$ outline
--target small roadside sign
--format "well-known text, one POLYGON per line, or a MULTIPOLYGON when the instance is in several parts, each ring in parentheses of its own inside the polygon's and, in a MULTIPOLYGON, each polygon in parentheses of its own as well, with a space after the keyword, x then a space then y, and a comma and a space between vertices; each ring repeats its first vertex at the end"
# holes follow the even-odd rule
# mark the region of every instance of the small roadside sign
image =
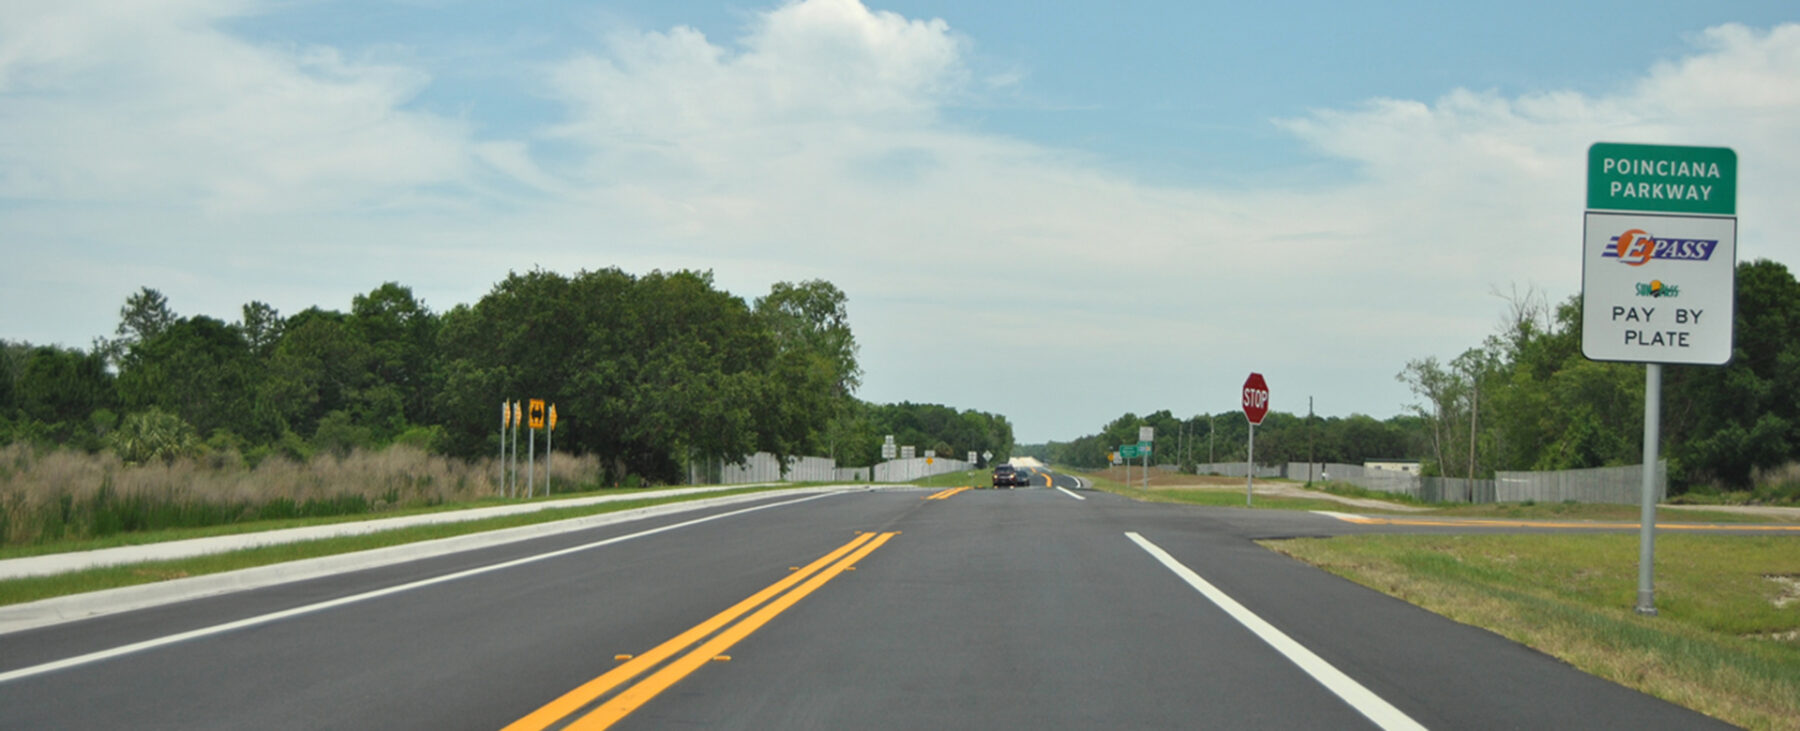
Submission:
POLYGON ((1151 442, 1154 438, 1154 427, 1150 426, 1140 426, 1138 440, 1140 443, 1151 442))
POLYGON ((543 428, 545 421, 545 402, 541 399, 530 399, 528 408, 529 428, 534 430, 543 428))
POLYGON ((558 418, 557 415, 556 405, 550 404, 548 411, 548 427, 552 432, 556 427, 558 418))

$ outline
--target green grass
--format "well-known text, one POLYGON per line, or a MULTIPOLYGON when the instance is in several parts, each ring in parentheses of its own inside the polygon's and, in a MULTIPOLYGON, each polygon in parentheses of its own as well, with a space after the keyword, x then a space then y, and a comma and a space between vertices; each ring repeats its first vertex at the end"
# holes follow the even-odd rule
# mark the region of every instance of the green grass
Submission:
POLYGON ((1634 613, 1637 575, 1635 535, 1449 535, 1375 535, 1262 542, 1269 547, 1461 622, 1483 627, 1559 658, 1588 672, 1750 728, 1800 728, 1800 619, 1800 605, 1778 608, 1773 601, 1787 590, 1768 576, 1800 576, 1800 537, 1666 534, 1657 541, 1656 589, 1659 617, 1642 617, 1634 613))
POLYGON ((988 487, 991 483, 991 473, 985 470, 968 470, 957 472, 945 473, 926 477, 915 480, 910 483, 924 487, 958 487, 962 486, 979 487, 988 487))
POLYGON ((789 489, 789 485, 777 487, 758 487, 679 496, 656 497, 569 508, 552 508, 536 512, 462 522, 410 527, 371 534, 276 545, 190 558, 99 568, 50 576, 0 580, 0 606, 66 595, 215 573, 385 547, 665 504, 733 495, 789 489))

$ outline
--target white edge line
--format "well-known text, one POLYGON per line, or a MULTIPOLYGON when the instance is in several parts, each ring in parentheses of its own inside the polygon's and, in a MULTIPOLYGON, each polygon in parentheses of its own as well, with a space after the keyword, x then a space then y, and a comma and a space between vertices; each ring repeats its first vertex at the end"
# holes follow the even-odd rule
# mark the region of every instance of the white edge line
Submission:
POLYGON ((1073 492, 1066 488, 1058 486, 1057 489, 1067 495, 1076 499, 1085 501, 1085 497, 1073 492))
POLYGON ((792 505, 829 496, 832 492, 788 501, 750 507, 709 516, 499 563, 270 613, 166 636, 0 673, 0 683, 97 662, 181 642, 268 623, 412 590, 541 561, 578 552, 762 510, 792 505))
POLYGON ((1318 510, 1314 510, 1313 513, 1337 519, 1346 522, 1358 522, 1361 516, 1334 511, 1318 510))
POLYGON ((1342 672, 1208 582, 1158 546, 1134 532, 1126 532, 1127 537, 1229 615, 1379 727, 1390 730, 1422 730, 1426 728, 1342 672))

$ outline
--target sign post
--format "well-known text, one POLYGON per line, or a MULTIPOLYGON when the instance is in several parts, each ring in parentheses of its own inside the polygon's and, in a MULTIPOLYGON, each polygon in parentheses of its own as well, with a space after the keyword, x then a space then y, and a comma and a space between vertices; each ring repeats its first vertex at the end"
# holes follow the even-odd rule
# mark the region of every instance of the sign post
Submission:
POLYGON ((512 437, 511 464, 511 486, 509 490, 509 496, 516 496, 517 470, 517 434, 523 423, 523 404, 515 400, 513 404, 512 437))
POLYGON ((503 400, 502 409, 502 421, 500 433, 500 453, 499 460, 500 480, 499 485, 501 494, 506 495, 506 431, 510 425, 511 407, 509 402, 503 400))
POLYGON ((557 423, 557 414, 555 405, 551 404, 548 410, 546 458, 546 497, 551 494, 552 477, 551 462, 553 455, 553 433, 557 423))
POLYGON ((1657 466, 1660 434, 1662 364, 1723 365, 1731 359, 1735 321, 1736 214, 1737 155, 1731 148, 1598 143, 1589 147, 1587 201, 1582 250, 1582 351, 1591 360, 1645 363, 1646 368, 1637 614, 1655 615, 1653 570, 1657 466))
POLYGON ((1249 431, 1247 465, 1246 506, 1252 506, 1254 474, 1254 437, 1256 429, 1266 416, 1269 404, 1269 389, 1261 373, 1252 372, 1243 385, 1241 395, 1242 406, 1249 425, 1249 431))
POLYGON ((1145 425, 1139 427, 1139 442, 1140 454, 1143 460, 1143 490, 1148 491, 1148 462, 1151 452, 1151 443, 1154 438, 1154 427, 1145 425))

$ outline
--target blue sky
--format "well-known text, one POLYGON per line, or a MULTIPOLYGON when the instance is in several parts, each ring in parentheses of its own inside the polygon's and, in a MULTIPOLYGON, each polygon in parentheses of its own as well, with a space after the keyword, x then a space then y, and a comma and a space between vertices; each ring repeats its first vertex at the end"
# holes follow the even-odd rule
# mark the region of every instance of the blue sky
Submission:
POLYGON ((825 277, 847 291, 867 373, 862 398, 937 402, 1009 415, 1022 441, 1074 438, 1123 412, 1170 408, 1182 415, 1230 409, 1246 372, 1268 375, 1276 410, 1302 409, 1311 394, 1324 414, 1394 415, 1414 400, 1393 377, 1411 358, 1454 356, 1492 332, 1506 306, 1493 292, 1532 287, 1558 302, 1577 291, 1584 148, 1596 140, 1734 146, 1743 162, 1739 256, 1794 263, 1800 167, 1800 16, 1793 3, 859 3, 275 2, 180 0, 160 3, 22 2, 0 8, 0 294, 0 338, 79 345, 111 332, 124 296, 144 284, 165 291, 177 312, 236 319, 238 305, 260 298, 288 314, 312 305, 347 309, 351 295, 399 280, 440 310, 477 299, 509 270, 702 268, 747 300, 779 281, 825 277))

